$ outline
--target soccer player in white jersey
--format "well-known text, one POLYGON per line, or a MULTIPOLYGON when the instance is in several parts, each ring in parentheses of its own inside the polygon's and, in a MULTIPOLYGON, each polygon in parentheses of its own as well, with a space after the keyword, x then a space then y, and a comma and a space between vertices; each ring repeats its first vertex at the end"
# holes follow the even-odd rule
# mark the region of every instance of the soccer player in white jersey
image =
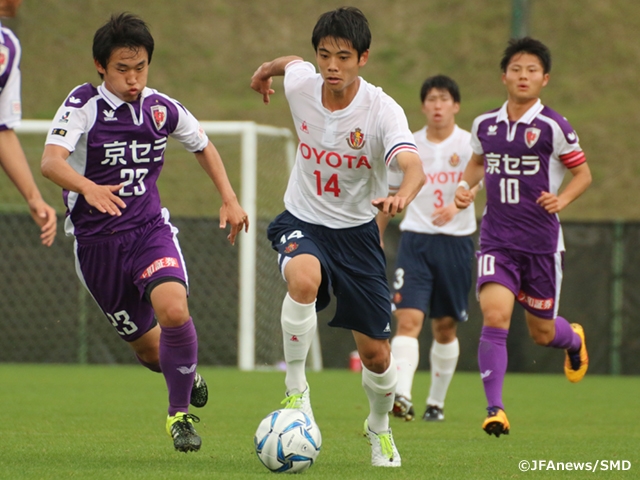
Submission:
POLYGON ((385 261, 375 220, 377 210, 393 215, 405 209, 424 183, 424 176, 407 120, 401 107, 381 90, 358 76, 359 70, 367 64, 371 35, 366 18, 358 8, 344 7, 322 14, 313 30, 312 38, 319 74, 313 65, 296 56, 281 57, 261 65, 253 75, 251 85, 268 104, 273 76, 284 75, 284 88, 299 140, 296 159, 284 198, 286 210, 271 223, 267 234, 278 254, 281 272, 287 282, 288 292, 283 302, 281 319, 286 366, 286 408, 299 408, 313 418, 305 372, 305 362, 316 328, 316 311, 328 306, 330 289, 337 299, 336 315, 329 325, 351 329, 363 364, 362 383, 370 404, 370 410, 364 429, 372 448, 371 461, 374 466, 399 467, 401 462, 389 425, 388 412, 392 410, 397 374, 388 339, 390 335, 390 302, 385 270, 385 261), (387 166, 395 163, 406 175, 395 196, 388 196, 387 166))
POLYGON ((223 201, 220 211, 220 227, 232 225, 228 239, 232 245, 243 227, 248 228, 247 215, 238 203, 219 154, 191 113, 177 101, 147 86, 149 68, 154 48, 154 40, 145 22, 137 16, 125 13, 112 16, 94 35, 93 48, 94 63, 103 83, 97 87, 89 83, 74 88, 59 109, 47 138, 41 166, 43 175, 62 187, 67 213, 64 230, 75 238, 76 272, 122 340, 128 342, 142 365, 163 375, 167 385, 169 402, 166 429, 177 451, 199 451, 202 441, 192 424, 200 419, 189 412, 189 404, 200 408, 208 401, 207 384, 196 371, 198 347, 197 333, 188 308, 188 275, 177 236, 178 230, 170 223, 168 209, 162 208, 156 182, 164 164, 168 137, 178 140, 196 159, 215 185, 223 201))
MULTIPOLYGON (((419 94, 427 125, 413 134, 427 179, 423 188, 406 210, 399 228, 402 232, 392 287, 393 293, 394 315, 397 321, 396 335, 391 340, 392 352, 398 368, 398 380, 393 411, 394 416, 410 421, 415 418, 412 396, 413 379, 419 362, 419 337, 427 312, 430 316, 433 339, 430 352, 431 384, 423 420, 428 421, 444 421, 444 401, 459 358, 459 343, 456 335, 458 322, 465 322, 468 318, 468 296, 470 291, 474 245, 471 236, 477 229, 474 208, 458 210, 454 202, 455 191, 471 155, 470 134, 456 125, 455 116, 460 110, 460 94, 458 84, 448 76, 438 75, 425 79, 419 94)), ((379 212, 377 219, 382 239, 390 217, 379 212)), ((391 191, 397 188, 401 175, 389 175, 391 191)))
POLYGON ((472 147, 474 152, 456 192, 456 205, 460 208, 469 207, 472 197, 469 190, 484 177, 487 195, 487 202, 481 225, 477 290, 483 317, 483 326, 478 349, 478 361, 488 405, 488 414, 481 427, 490 435, 509 434, 510 428, 502 400, 502 390, 507 367, 507 338, 515 300, 523 306, 530 335, 537 344, 566 351, 564 370, 570 382, 579 382, 588 369, 588 358, 583 327, 558 316, 560 288, 562 277, 564 243, 558 213, 583 193, 591 183, 591 174, 576 133, 565 117, 542 104, 539 98, 542 88, 548 84, 551 61, 550 50, 540 41, 526 37, 510 40, 501 60, 502 80, 507 90, 507 100, 502 107, 476 117, 472 129, 472 147), (559 194, 559 188, 568 169, 572 178, 559 194))
MULTIPOLYGON (((14 129, 21 122, 21 74, 20 70, 21 50, 20 42, 11 30, 0 24, 0 165, 20 192, 27 202, 31 216, 40 229, 40 236, 42 244, 46 246, 52 246, 56 233, 56 215, 54 209, 45 203, 35 182, 26 158, 14 129)), ((0 18, 12 18, 16 16, 21 0, 0 0, 0 18)))

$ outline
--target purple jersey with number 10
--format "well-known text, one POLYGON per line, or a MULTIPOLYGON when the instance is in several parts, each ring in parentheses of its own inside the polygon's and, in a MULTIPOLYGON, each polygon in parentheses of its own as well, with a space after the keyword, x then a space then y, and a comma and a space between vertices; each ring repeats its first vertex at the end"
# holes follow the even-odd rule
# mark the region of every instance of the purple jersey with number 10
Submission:
POLYGON ((137 101, 129 103, 121 100, 101 85, 97 88, 90 84, 85 84, 74 89, 59 109, 47 137, 46 143, 61 146, 71 152, 67 161, 74 170, 99 185, 123 185, 116 193, 127 204, 120 217, 101 213, 87 203, 84 197, 77 192, 63 191, 63 196, 68 210, 65 225, 65 232, 79 239, 104 236, 140 227, 161 215, 161 203, 156 183, 164 162, 164 154, 169 136, 179 140, 189 152, 201 151, 208 145, 208 139, 198 122, 180 103, 150 88, 145 88, 137 101))
POLYGON ((539 100, 516 122, 509 122, 505 104, 499 109, 484 114, 476 118, 473 124, 471 142, 474 153, 484 156, 485 174, 484 178, 487 194, 487 201, 482 220, 480 239, 481 247, 497 247, 537 254, 547 254, 565 250, 558 214, 548 214, 536 201, 543 192, 557 193, 567 169, 575 167, 585 162, 585 156, 578 143, 578 137, 568 121, 550 108, 543 106, 539 100))

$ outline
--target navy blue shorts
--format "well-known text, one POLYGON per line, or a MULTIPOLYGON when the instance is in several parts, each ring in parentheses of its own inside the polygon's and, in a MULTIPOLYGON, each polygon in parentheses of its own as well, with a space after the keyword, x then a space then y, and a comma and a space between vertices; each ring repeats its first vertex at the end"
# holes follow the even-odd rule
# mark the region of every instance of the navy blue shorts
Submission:
POLYGON ((319 259, 322 269, 322 279, 315 308, 319 311, 327 307, 330 302, 330 290, 337 299, 336 313, 328 325, 354 330, 376 339, 388 339, 391 333, 390 324, 391 307, 389 299, 390 293, 385 272, 386 264, 384 253, 380 245, 379 231, 374 220, 361 226, 343 229, 334 229, 301 221, 285 210, 268 226, 267 235, 274 249, 279 252, 278 261, 282 273, 288 260, 300 254, 310 254, 319 259))
POLYGON ((473 239, 469 236, 434 235, 411 232, 402 232, 394 275, 393 284, 394 293, 393 302, 396 309, 411 308, 420 310, 431 318, 452 317, 459 321, 466 321, 468 317, 468 300, 471 283, 474 250, 473 239))

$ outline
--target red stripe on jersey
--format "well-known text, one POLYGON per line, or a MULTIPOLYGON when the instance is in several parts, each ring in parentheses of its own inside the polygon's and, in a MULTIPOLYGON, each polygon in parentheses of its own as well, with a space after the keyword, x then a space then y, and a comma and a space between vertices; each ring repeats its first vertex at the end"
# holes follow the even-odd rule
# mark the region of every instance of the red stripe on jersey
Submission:
POLYGON ((587 161, 584 152, 580 150, 568 153, 564 155, 560 155, 560 159, 567 168, 572 168, 577 166, 587 161))
POLYGON ((414 145, 408 144, 404 143, 406 144, 400 144, 395 147, 390 151, 386 157, 386 158, 385 162, 388 166, 391 161, 400 151, 407 150, 415 153, 418 154, 418 150, 417 149, 414 145))

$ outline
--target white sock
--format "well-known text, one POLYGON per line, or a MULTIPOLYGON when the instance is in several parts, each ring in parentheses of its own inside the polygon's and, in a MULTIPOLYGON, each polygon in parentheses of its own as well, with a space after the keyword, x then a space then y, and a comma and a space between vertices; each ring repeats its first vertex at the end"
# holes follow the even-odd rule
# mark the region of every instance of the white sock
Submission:
POLYGON ((412 385, 414 377, 419 361, 419 344, 418 339, 408 336, 394 336, 391 341, 391 350, 396 363, 398 374, 398 380, 396 390, 396 395, 402 395, 411 401, 412 395, 412 385))
POLYGON ((393 355, 391 353, 389 367, 384 373, 380 374, 372 372, 363 366, 362 373, 362 384, 368 398, 370 406, 370 413, 368 417, 368 425, 371 430, 376 433, 386 432, 389 428, 389 418, 388 413, 392 410, 394 401, 394 396, 397 380, 397 370, 393 355))
POLYGON ((301 304, 292 299, 287 292, 283 302, 281 314, 281 321, 283 337, 283 344, 285 360, 287 367, 285 383, 288 392, 296 391, 301 393, 306 387, 306 379, 305 368, 306 360, 317 326, 317 317, 315 309, 315 302, 308 304, 301 304))
POLYGON ((427 400, 427 405, 433 405, 444 409, 444 403, 448 388, 454 374, 459 356, 459 343, 457 337, 453 342, 446 344, 440 344, 434 340, 430 352, 431 374, 431 384, 429 396, 427 400))

